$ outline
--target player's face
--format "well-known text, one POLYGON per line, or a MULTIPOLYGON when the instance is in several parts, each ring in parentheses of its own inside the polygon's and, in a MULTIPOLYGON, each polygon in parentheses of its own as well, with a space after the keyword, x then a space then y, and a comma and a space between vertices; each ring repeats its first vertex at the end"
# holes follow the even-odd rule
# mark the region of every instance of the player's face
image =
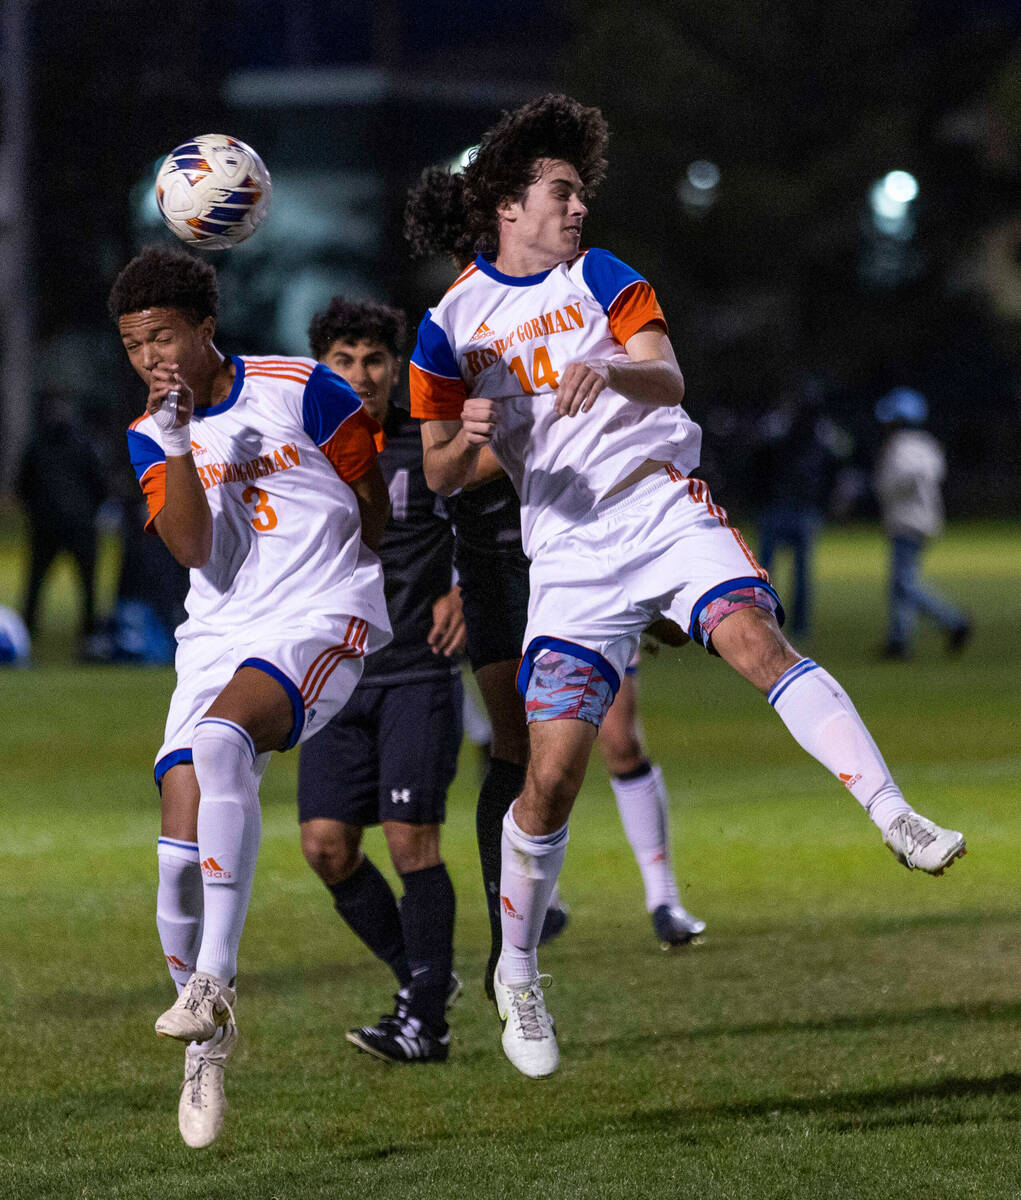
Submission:
POLYGON ((207 317, 196 326, 181 310, 173 308, 154 308, 122 315, 118 322, 123 344, 133 367, 147 385, 154 367, 160 363, 177 364, 180 376, 194 387, 199 382, 205 369, 206 355, 211 344, 214 328, 213 318, 207 317))
POLYGON ((321 360, 346 382, 362 400, 365 408, 374 419, 382 423, 388 411, 390 396, 398 380, 400 361, 382 342, 363 339, 356 342, 340 340, 332 342, 321 360))
POLYGON ((520 201, 510 201, 501 207, 501 247, 505 237, 511 237, 518 248, 525 249, 532 255, 546 259, 551 266, 575 257, 579 251, 583 219, 588 211, 583 201, 584 187, 576 169, 569 163, 559 160, 539 160, 539 177, 529 187, 520 201))

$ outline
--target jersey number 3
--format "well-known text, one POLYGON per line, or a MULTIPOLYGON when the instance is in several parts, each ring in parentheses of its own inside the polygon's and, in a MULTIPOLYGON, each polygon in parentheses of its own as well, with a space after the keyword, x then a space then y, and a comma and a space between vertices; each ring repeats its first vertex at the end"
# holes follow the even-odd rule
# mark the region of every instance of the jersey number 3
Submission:
POLYGON ((242 494, 242 500, 246 505, 254 502, 254 510, 256 515, 250 520, 254 529, 260 532, 268 532, 277 526, 278 519, 274 510, 268 503, 269 496, 261 489, 249 485, 242 494))

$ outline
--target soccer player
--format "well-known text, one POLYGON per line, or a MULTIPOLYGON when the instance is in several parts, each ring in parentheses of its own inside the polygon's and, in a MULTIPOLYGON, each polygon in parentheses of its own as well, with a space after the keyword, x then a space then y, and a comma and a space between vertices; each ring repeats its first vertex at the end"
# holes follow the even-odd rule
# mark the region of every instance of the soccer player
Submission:
POLYGON ((214 344, 218 291, 214 268, 186 252, 150 247, 129 262, 113 284, 108 303, 131 364, 149 389, 145 413, 128 429, 129 454, 149 507, 148 525, 191 572, 186 621, 177 629, 176 684, 154 773, 161 795, 157 928, 179 999, 156 1022, 156 1034, 188 1043, 178 1126, 188 1146, 207 1146, 220 1132, 225 1106, 222 1070, 238 1038, 234 1014, 238 949, 249 901, 260 838, 259 783, 271 751, 288 749, 317 733, 348 700, 361 674, 363 657, 391 639, 377 547, 388 515, 388 492, 376 459, 377 426, 352 390, 326 367, 304 358, 223 356, 214 344))
POLYGON ((566 96, 546 96, 504 116, 484 137, 464 176, 471 230, 484 249, 421 322, 411 368, 412 413, 421 417, 426 477, 436 490, 447 493, 472 482, 484 447, 492 448, 521 497, 523 546, 531 561, 529 613, 519 680, 529 721, 530 755, 525 786, 505 817, 501 885, 503 947, 494 982, 506 1055, 525 1075, 545 1076, 557 1069, 559 1053, 538 970, 536 948, 544 916, 566 852, 569 816, 598 730, 646 625, 666 617, 762 691, 798 742, 836 775, 866 810, 892 851, 907 866, 939 875, 965 849, 964 837, 912 812, 846 693, 826 671, 794 649, 780 632, 781 608, 768 578, 695 471, 702 433, 681 407, 685 386, 654 291, 642 276, 605 250, 580 250, 586 203, 605 174, 607 127, 601 113, 566 96))
MULTIPOLYGON (((507 810, 523 787, 529 739, 523 704, 515 683, 528 610, 528 562, 521 545, 520 500, 494 455, 484 450, 471 487, 450 501, 456 529, 455 561, 464 599, 468 657, 492 723, 490 760, 477 805, 476 828, 491 929, 491 950, 485 973, 485 993, 494 1000, 493 976, 502 945, 500 893, 502 827, 507 810)), ((705 925, 682 907, 670 859, 667 796, 660 771, 647 760, 638 730, 634 685, 630 680, 600 736, 622 822, 646 884, 646 898, 655 934, 663 947, 683 945, 704 931, 705 925)), ((405 215, 405 234, 415 256, 443 256, 462 268, 470 262, 474 238, 468 226, 462 175, 430 166, 409 194, 405 215)), ((541 943, 559 935, 567 924, 567 910, 554 890, 540 935, 541 943)))
POLYGON ((312 354, 346 381, 385 431, 386 445, 378 460, 390 490, 392 514, 379 550, 394 641, 370 659, 351 700, 316 737, 302 745, 299 761, 298 805, 303 854, 332 894, 337 911, 372 952, 392 969, 398 983, 394 1012, 373 1025, 351 1030, 346 1036, 357 1048, 393 1063, 446 1061, 450 1038, 444 1012, 461 987, 452 969, 455 895, 440 852, 440 827, 445 815, 446 793, 456 771, 462 727, 462 692, 459 673, 451 658, 463 648, 464 630, 459 589, 451 586, 453 539, 450 522, 424 478, 419 423, 390 401, 399 376, 406 321, 402 312, 379 304, 354 303, 337 296, 309 325, 312 354), (404 888, 400 906, 388 882, 362 850, 363 828, 381 822, 391 860, 404 888))

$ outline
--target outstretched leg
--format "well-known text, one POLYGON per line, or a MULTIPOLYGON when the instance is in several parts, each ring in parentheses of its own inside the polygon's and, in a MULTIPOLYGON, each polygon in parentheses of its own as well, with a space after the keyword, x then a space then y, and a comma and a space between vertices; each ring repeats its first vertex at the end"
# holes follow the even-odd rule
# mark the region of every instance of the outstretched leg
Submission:
POLYGON ((712 644, 722 658, 763 692, 800 745, 827 768, 845 785, 882 833, 884 842, 905 866, 938 875, 965 851, 965 841, 959 832, 942 829, 912 811, 892 777, 889 768, 847 694, 834 679, 811 659, 801 657, 783 636, 772 614, 761 608, 746 607, 730 613, 712 630, 712 644))

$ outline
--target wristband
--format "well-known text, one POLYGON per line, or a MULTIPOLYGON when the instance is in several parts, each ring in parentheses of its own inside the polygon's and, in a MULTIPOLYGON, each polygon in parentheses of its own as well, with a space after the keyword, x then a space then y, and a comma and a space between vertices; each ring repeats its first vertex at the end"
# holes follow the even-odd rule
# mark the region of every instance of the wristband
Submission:
POLYGON ((188 424, 179 427, 176 423, 178 414, 177 409, 178 393, 170 392, 158 411, 152 414, 153 419, 160 431, 162 445, 165 453, 170 456, 179 456, 189 453, 191 448, 190 429, 188 424))

